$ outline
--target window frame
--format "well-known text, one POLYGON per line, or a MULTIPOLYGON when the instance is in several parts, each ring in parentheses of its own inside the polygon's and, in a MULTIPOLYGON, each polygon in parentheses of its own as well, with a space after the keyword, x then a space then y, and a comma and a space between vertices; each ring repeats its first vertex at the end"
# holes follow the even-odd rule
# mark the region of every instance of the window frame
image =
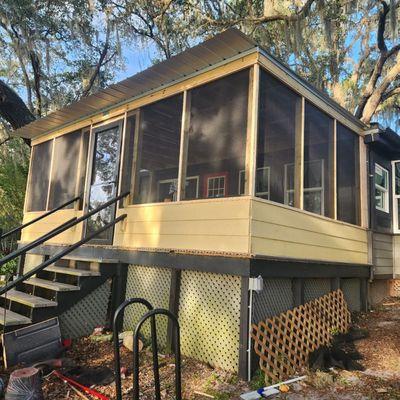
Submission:
POLYGON ((390 213, 390 209, 389 194, 390 186, 389 181, 390 179, 389 172, 386 168, 382 167, 379 163, 375 163, 374 172, 374 191, 375 209, 382 212, 389 213, 390 213), (376 182, 377 169, 382 171, 383 175, 381 176, 386 176, 387 188, 384 187, 380 185, 376 182), (384 195, 383 200, 383 207, 380 207, 377 205, 375 192, 377 189, 381 191, 384 195))
MULTIPOLYGON (((260 195, 267 195, 269 201, 270 195, 270 167, 268 166, 263 166, 265 167, 260 167, 256 168, 256 182, 257 184, 257 171, 262 170, 267 170, 268 180, 268 191, 266 192, 258 192, 256 191, 255 195, 256 197, 260 195)), ((246 195, 246 189, 242 194, 241 191, 241 187, 243 176, 245 180, 245 170, 243 169, 239 171, 239 175, 238 190, 239 196, 242 196, 246 195)), ((256 188, 256 184, 255 185, 256 188)))
POLYGON ((212 199, 218 199, 225 198, 227 197, 226 193, 228 192, 228 179, 229 173, 226 171, 222 172, 221 172, 209 174, 204 175, 204 191, 203 189, 204 198, 209 200, 212 199), (220 197, 209 197, 208 195, 209 187, 209 183, 211 179, 216 179, 218 178, 224 178, 224 195, 220 197))
POLYGON ((400 200, 400 193, 396 195, 396 182, 395 167, 396 163, 400 163, 400 160, 393 160, 391 164, 392 164, 392 190, 393 212, 393 233, 400 233, 399 220, 399 214, 398 200, 400 200))
MULTIPOLYGON (((170 178, 172 179, 167 179, 159 180, 157 184, 157 196, 159 199, 160 195, 160 184, 170 183, 174 183, 175 182, 177 190, 176 191, 174 195, 174 202, 179 201, 177 200, 178 188, 178 178, 170 178)), ((186 177, 186 181, 191 180, 196 180, 196 198, 191 200, 196 200, 198 199, 199 191, 199 186, 200 176, 198 175, 194 175, 192 176, 186 177)))
MULTIPOLYGON (((325 206, 325 186, 324 165, 324 159, 318 159, 304 162, 303 169, 307 163, 309 164, 311 163, 320 162, 321 170, 321 182, 322 186, 309 187, 305 188, 303 182, 303 199, 304 197, 304 193, 308 193, 319 192, 321 193, 321 214, 315 213, 311 211, 304 210, 302 211, 310 212, 316 215, 324 216, 325 206)), ((285 185, 284 204, 290 206, 288 203, 289 197, 289 193, 294 193, 295 189, 287 189, 288 176, 287 170, 289 166, 294 166, 294 163, 284 164, 285 171, 284 172, 285 181, 284 184, 285 185)))

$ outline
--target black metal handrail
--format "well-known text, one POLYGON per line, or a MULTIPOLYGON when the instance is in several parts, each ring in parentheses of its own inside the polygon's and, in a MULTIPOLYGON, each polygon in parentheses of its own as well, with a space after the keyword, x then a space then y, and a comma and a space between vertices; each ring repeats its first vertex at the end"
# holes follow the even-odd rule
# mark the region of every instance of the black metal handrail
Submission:
POLYGON ((7 262, 24 254, 28 251, 58 235, 68 229, 84 221, 93 215, 115 203, 127 196, 130 192, 124 192, 103 204, 92 210, 88 212, 82 216, 78 218, 74 218, 64 223, 58 227, 38 238, 34 241, 18 249, 4 257, 0 261, 0 266, 5 264, 7 262))
MULTIPOLYGON (((47 267, 53 264, 57 261, 64 257, 84 244, 88 242, 96 237, 100 234, 113 226, 119 222, 126 218, 127 214, 124 214, 110 222, 105 225, 101 228, 89 235, 65 249, 55 255, 31 270, 4 286, 0 290, 0 296, 7 292, 11 289, 15 287, 27 279, 40 272, 47 267)), ((119 199, 115 200, 118 201, 119 199)))
POLYGON ((29 226, 43 219, 52 214, 81 199, 81 196, 78 196, 74 198, 49 211, 30 221, 12 229, 4 233, 5 234, 0 233, 0 240, 2 240, 7 237, 22 230, 28 226, 29 226))
MULTIPOLYGON (((121 371, 120 350, 119 341, 118 324, 120 317, 127 306, 134 304, 142 304, 150 311, 154 309, 151 303, 145 299, 141 298, 132 298, 125 301, 119 306, 115 312, 113 320, 113 329, 114 351, 114 356, 115 362, 114 366, 115 370, 116 396, 116 400, 122 400, 121 377, 121 371)), ((157 350, 157 332, 155 315, 151 319, 151 330, 152 344, 153 362, 154 384, 155 384, 156 400, 160 400, 160 387, 159 368, 157 350)))
MULTIPOLYGON (((172 321, 175 329, 174 339, 175 357, 175 400, 182 400, 181 387, 181 365, 180 342, 180 329, 178 320, 176 316, 168 310, 164 309, 153 309, 155 310, 148 311, 141 319, 137 325, 134 333, 133 344, 133 355, 134 359, 133 368, 133 400, 140 400, 139 368, 139 336, 141 328, 148 318, 153 318, 157 315, 165 315, 172 321)), ((152 335, 152 341, 153 355, 158 361, 158 354, 157 341, 156 337, 152 335)), ((156 399, 161 398, 160 387, 160 383, 156 382, 156 399)))

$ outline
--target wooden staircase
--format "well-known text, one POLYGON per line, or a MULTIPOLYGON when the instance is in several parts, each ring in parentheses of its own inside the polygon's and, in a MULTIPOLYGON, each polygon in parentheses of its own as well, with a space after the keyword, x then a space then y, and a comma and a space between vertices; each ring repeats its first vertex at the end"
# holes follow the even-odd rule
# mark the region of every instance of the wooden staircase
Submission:
POLYGON ((78 260, 66 257, 47 267, 15 288, 0 296, 0 325, 5 327, 7 332, 21 327, 60 315, 113 276, 116 271, 117 260, 78 260))

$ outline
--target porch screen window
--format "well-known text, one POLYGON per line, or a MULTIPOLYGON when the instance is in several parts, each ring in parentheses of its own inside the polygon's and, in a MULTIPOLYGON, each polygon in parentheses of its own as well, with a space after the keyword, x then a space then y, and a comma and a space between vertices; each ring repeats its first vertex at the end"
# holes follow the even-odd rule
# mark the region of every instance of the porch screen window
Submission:
POLYGON ((261 71, 260 93, 259 125, 257 151, 256 196, 293 206, 294 192, 293 180, 294 176, 293 166, 295 155, 296 113, 300 111, 301 98, 286 86, 265 71, 261 71))
POLYGON ((342 221, 358 225, 359 221, 359 143, 358 135, 353 132, 341 124, 337 122, 337 208, 337 218, 342 221))
MULTIPOLYGON (((61 136, 55 139, 54 157, 52 169, 52 174, 50 186, 49 209, 54 208, 74 198, 78 193, 78 188, 77 184, 79 163, 80 150, 82 137, 82 131, 77 131, 72 133, 61 136)), ((73 203, 67 207, 68 208, 73 208, 73 203)))
POLYGON ((46 210, 49 184, 53 141, 51 140, 34 146, 32 149, 30 172, 29 189, 27 204, 27 211, 42 211, 46 210))
POLYGON ((375 205, 376 209, 384 212, 389 213, 389 172, 378 164, 375 164, 375 205))
POLYGON ((304 200, 304 209, 317 214, 333 217, 333 208, 330 200, 332 196, 331 195, 333 175, 333 120, 324 113, 306 101, 305 114, 304 147, 304 186, 303 190, 304 200))
MULTIPOLYGON (((249 76, 249 70, 244 70, 192 90, 188 93, 191 101, 188 143, 187 169, 186 176, 199 176, 200 184, 203 189, 199 192, 199 198, 235 196, 239 195, 240 189, 239 185, 240 171, 245 169, 245 158, 247 119, 249 76)), ((185 199, 190 199, 190 194, 186 192, 185 199)))
POLYGON ((172 184, 168 185, 168 191, 162 185, 160 191, 160 185, 167 180, 174 180, 178 175, 182 110, 183 95, 178 95, 160 101, 145 107, 140 110, 140 123, 138 153, 138 168, 137 172, 138 180, 137 194, 134 200, 137 203, 167 202, 176 200, 176 185, 172 184))

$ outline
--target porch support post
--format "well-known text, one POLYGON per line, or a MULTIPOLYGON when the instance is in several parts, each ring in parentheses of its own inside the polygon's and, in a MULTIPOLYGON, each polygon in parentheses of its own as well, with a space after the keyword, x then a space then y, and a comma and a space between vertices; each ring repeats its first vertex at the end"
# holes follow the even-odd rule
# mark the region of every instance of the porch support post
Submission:
POLYGON ((301 97, 296 104, 296 110, 295 145, 295 160, 294 183, 294 206, 299 209, 303 209, 303 199, 304 165, 304 136, 305 114, 305 98, 301 97))
MULTIPOLYGON (((115 274, 112 279, 111 290, 111 299, 109 308, 108 313, 108 326, 112 326, 113 319, 115 312, 118 307, 125 299, 126 291, 126 287, 128 268, 128 264, 119 263, 115 267, 116 269, 115 274)), ((123 318, 124 320, 123 313, 119 321, 117 328, 120 331, 123 325, 123 318)))
POLYGON ((331 278, 331 291, 334 291, 340 289, 341 285, 341 281, 340 277, 334 277, 336 278, 331 278))
POLYGON ((247 126, 246 149, 245 172, 245 195, 255 196, 256 165, 257 147, 258 122, 259 100, 260 70, 259 64, 255 64, 250 70, 249 88, 248 95, 248 105, 247 126))
MULTIPOLYGON (((180 288, 181 276, 181 270, 171 269, 170 297, 169 298, 169 311, 172 312, 178 319, 179 309, 180 288)), ((174 335, 174 325, 169 317, 167 328, 167 339, 166 341, 167 345, 167 349, 172 350, 170 351, 175 351, 173 344, 174 340, 173 333, 174 335)))
POLYGON ((292 279, 292 285, 293 303, 293 307, 295 307, 299 306, 304 303, 304 279, 300 278, 296 278, 292 279))
POLYGON ((250 332, 249 331, 249 324, 250 320, 249 311, 249 277, 241 277, 241 292, 240 315, 240 324, 239 347, 239 361, 238 374, 241 379, 246 380, 248 379, 248 341, 250 332))
POLYGON ((362 278, 360 280, 360 297, 361 307, 361 311, 365 312, 368 311, 368 279, 362 278))

